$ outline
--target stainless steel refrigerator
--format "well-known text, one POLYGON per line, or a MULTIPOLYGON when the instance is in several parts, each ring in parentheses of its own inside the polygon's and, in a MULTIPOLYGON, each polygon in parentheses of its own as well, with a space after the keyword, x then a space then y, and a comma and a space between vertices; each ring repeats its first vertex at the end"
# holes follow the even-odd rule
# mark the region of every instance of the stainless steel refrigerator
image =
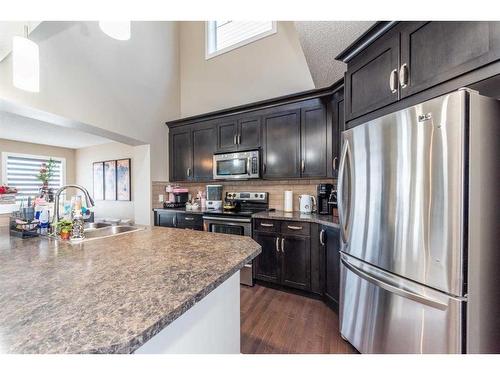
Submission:
POLYGON ((362 353, 483 353, 500 352, 500 208, 499 204, 500 168, 500 103, 496 100, 484 97, 471 90, 461 90, 379 118, 343 132, 339 178, 339 211, 341 231, 341 269, 340 324, 342 336, 362 353))

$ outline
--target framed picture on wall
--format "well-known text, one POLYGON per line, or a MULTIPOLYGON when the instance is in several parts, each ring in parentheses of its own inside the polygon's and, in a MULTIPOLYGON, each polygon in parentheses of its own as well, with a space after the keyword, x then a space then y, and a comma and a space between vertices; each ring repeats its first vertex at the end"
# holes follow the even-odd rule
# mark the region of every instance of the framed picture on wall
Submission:
POLYGON ((109 161, 104 161, 104 200, 116 200, 117 195, 116 182, 116 160, 109 161))
POLYGON ((117 171, 116 173, 117 177, 117 200, 124 201, 131 201, 131 159, 121 159, 116 161, 116 165, 117 171))
POLYGON ((104 163, 102 162, 94 162, 93 165, 93 198, 96 200, 104 200, 104 163))

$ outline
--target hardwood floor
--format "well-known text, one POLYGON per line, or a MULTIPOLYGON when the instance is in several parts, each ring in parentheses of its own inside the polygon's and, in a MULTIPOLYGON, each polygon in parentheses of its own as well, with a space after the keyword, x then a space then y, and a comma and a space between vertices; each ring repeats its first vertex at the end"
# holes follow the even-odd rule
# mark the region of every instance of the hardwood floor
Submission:
POLYGON ((337 314, 328 307, 321 301, 260 286, 249 287, 241 285, 241 352, 246 354, 257 353, 261 354, 282 353, 331 353, 348 354, 357 352, 350 344, 343 340, 340 336, 337 314))

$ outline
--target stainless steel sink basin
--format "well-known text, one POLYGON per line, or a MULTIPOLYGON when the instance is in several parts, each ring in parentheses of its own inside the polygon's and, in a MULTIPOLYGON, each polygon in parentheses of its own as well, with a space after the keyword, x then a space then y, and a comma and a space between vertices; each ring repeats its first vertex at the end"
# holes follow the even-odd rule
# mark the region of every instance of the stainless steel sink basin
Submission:
POLYGON ((115 226, 109 226, 91 230, 85 231, 85 239, 103 238, 104 237, 114 236, 120 234, 141 230, 144 228, 134 226, 120 225, 115 226))
POLYGON ((112 226, 112 224, 108 223, 98 222, 100 223, 94 222, 89 222, 85 223, 85 231, 108 227, 112 226))

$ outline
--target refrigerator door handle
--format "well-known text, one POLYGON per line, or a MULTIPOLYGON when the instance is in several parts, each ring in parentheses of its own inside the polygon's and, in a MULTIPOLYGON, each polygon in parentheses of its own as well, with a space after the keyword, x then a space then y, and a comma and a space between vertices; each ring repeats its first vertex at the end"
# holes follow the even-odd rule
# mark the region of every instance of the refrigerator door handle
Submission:
MULTIPOLYGON (((344 244, 347 243, 348 235, 347 228, 348 220, 345 216, 346 211, 345 202, 343 201, 344 189, 344 171, 346 167, 346 161, 349 157, 349 144, 346 140, 343 145, 341 153, 341 157, 338 176, 338 192, 337 196, 339 217, 340 231, 341 239, 344 244)), ((348 197, 347 202, 350 207, 350 191, 348 191, 348 197)), ((351 181, 348 181, 350 190, 351 181)), ((346 208, 349 210, 349 207, 346 208)))
POLYGON ((391 284, 389 280, 383 280, 379 277, 371 274, 370 273, 360 269, 351 263, 343 253, 341 256, 341 261, 344 266, 359 277, 375 285, 392 293, 400 296, 440 310, 445 310, 448 308, 448 304, 436 300, 415 292, 404 289, 396 285, 391 284))

